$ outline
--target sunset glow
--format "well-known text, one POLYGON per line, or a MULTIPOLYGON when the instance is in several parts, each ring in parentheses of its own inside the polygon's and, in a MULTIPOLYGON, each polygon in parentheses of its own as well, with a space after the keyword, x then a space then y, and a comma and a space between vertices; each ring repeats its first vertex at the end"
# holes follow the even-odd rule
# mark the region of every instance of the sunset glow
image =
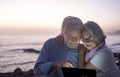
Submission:
POLYGON ((114 30, 120 30, 120 21, 119 23, 120 15, 120 8, 119 10, 120 5, 120 1, 118 0, 0 0, 0 27, 1 31, 3 28, 4 30, 11 29, 27 29, 42 30, 47 28, 52 29, 56 29, 56 31, 60 30, 63 19, 65 17, 70 15, 79 17, 80 18, 81 18, 84 23, 90 20, 97 22, 105 31, 109 31, 113 29, 114 27, 114 30))

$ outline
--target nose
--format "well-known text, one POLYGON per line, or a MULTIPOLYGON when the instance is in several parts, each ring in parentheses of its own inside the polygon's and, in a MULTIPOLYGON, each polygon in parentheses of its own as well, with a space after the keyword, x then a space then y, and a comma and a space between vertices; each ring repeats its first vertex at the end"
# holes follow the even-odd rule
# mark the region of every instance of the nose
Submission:
POLYGON ((79 39, 75 37, 73 37, 72 40, 73 42, 77 42, 79 39))

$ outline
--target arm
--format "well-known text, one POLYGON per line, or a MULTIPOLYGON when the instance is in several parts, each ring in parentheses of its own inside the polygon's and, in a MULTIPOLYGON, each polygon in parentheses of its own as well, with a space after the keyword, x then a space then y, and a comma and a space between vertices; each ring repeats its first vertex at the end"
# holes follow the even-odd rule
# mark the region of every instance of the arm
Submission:
POLYGON ((48 73, 50 73, 54 71, 59 68, 63 67, 66 63, 66 61, 58 61, 56 62, 55 62, 52 64, 50 69, 48 73))
POLYGON ((86 64, 85 67, 87 69, 93 69, 97 71, 95 72, 97 72, 101 71, 91 63, 90 62, 86 64))
POLYGON ((45 75, 50 73, 54 71, 58 68, 62 67, 65 62, 66 61, 60 61, 54 62, 54 60, 51 60, 51 55, 50 55, 52 51, 53 56, 52 54, 52 58, 54 55, 54 50, 52 50, 54 43, 49 40, 46 42, 45 43, 42 49, 37 61, 34 68, 35 74, 37 75, 41 74, 39 75, 45 75))
POLYGON ((85 64, 85 54, 86 48, 81 44, 80 43, 79 50, 79 57, 78 62, 79 68, 84 68, 85 64))
POLYGON ((44 43, 46 44, 44 44, 39 56, 36 62, 34 69, 36 75, 43 74, 47 74, 49 70, 50 69, 52 64, 54 63, 52 62, 50 62, 49 59, 49 53, 50 49, 49 48, 49 43, 51 42, 48 41, 46 42, 44 43))

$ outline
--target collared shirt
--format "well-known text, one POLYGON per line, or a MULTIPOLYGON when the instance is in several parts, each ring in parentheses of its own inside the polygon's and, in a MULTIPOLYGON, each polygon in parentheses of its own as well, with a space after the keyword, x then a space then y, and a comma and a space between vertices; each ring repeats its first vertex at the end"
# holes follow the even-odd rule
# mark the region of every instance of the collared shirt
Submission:
POLYGON ((53 38, 48 40, 47 40, 43 46, 43 47, 37 60, 34 68, 35 75, 37 75, 37 77, 43 77, 40 75, 43 75, 45 77, 63 77, 63 73, 62 73, 61 69, 57 69, 57 70, 49 74, 48 73, 52 64, 53 64, 53 62, 68 60, 76 67, 77 67, 77 63, 76 65, 78 56, 77 53, 77 49, 74 50, 76 51, 72 50, 71 52, 66 51, 65 45, 62 46, 57 44, 55 40, 55 38, 53 38))
POLYGON ((65 46, 65 51, 67 52, 66 56, 66 60, 70 62, 71 64, 72 62, 73 67, 76 68, 78 67, 78 48, 70 49, 70 48, 65 45, 67 44, 63 45, 65 46))

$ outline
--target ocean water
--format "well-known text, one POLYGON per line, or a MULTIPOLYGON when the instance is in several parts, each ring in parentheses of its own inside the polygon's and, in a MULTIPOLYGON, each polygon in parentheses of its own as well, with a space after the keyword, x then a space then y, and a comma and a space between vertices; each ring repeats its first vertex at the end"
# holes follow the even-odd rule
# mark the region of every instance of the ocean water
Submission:
MULTIPOLYGON (((46 35, 3 35, 1 36, 0 37, 0 72, 13 72, 15 68, 19 68, 18 67, 22 69, 24 71, 28 71, 29 69, 33 69, 35 62, 36 61, 39 54, 35 53, 29 53, 23 52, 23 49, 27 49, 32 48, 38 50, 40 50, 42 47, 45 41, 50 38, 56 36, 54 35, 48 35, 50 36, 46 35)), ((120 35, 107 35, 107 37, 106 42, 109 47, 114 51, 112 52, 116 52, 120 53, 120 35)))
POLYGON ((106 39, 106 43, 109 48, 111 48, 114 53, 120 53, 120 34, 116 34, 118 35, 107 35, 106 39))
POLYGON ((18 67, 22 69, 24 71, 26 71, 30 69, 33 69, 35 62, 36 61, 39 54, 35 53, 27 53, 23 51, 23 49, 27 49, 32 48, 38 50, 40 50, 45 41, 46 40, 52 37, 55 37, 52 35, 47 36, 49 35, 3 35, 1 36, 0 37, 0 72, 13 72, 15 68, 19 68, 18 67))

